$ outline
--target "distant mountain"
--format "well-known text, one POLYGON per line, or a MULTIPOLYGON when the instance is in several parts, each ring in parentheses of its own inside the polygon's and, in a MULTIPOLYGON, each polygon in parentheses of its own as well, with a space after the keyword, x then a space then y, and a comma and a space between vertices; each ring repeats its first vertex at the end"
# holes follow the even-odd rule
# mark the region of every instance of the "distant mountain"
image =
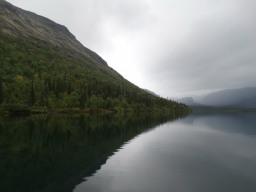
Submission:
POLYGON ((251 87, 249 88, 232 89, 224 90, 220 91, 209 94, 205 96, 197 102, 201 103, 200 104, 212 106, 223 107, 227 107, 248 108, 256 108, 256 87, 251 87))
POLYGON ((188 97, 178 100, 180 102, 184 103, 192 108, 197 108, 195 109, 201 108, 205 108, 209 109, 211 107, 217 108, 248 109, 256 109, 256 87, 250 87, 248 88, 230 89, 214 92, 200 98, 195 101, 192 97, 188 97))
POLYGON ((146 92, 157 97, 159 97, 161 96, 147 89, 144 89, 146 92))
POLYGON ((183 103, 189 106, 200 106, 200 104, 194 101, 195 100, 191 97, 184 97, 186 98, 179 99, 178 102, 183 103))
POLYGON ((67 28, 48 19, 31 12, 20 9, 3 0, 0 0, 0 113, 5 112, 45 112, 49 111, 54 112, 77 112, 100 111, 104 110, 111 111, 168 111, 177 114, 186 113, 190 111, 187 106, 171 101, 154 96, 136 86, 125 79, 113 69, 96 53, 83 46, 67 28))

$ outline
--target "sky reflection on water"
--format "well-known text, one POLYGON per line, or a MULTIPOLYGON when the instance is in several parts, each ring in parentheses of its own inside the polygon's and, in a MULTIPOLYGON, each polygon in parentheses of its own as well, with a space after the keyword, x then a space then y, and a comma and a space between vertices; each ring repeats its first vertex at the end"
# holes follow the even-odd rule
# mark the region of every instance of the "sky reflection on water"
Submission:
POLYGON ((250 113, 232 114, 191 115, 186 118, 159 126, 152 130, 144 133, 138 136, 125 145, 111 157, 108 160, 94 175, 86 178, 86 180, 74 188, 74 192, 91 191, 132 192, 169 191, 194 192, 239 191, 254 192, 256 189, 256 131, 256 115, 250 113))

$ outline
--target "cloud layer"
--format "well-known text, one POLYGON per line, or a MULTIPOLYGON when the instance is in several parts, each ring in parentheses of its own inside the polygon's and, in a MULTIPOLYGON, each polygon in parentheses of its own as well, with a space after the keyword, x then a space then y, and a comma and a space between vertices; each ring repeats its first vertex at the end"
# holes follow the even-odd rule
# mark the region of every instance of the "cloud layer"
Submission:
POLYGON ((66 25, 70 30, 84 45, 100 54, 109 64, 126 78, 141 87, 149 89, 165 97, 188 96, 218 89, 222 89, 255 86, 256 62, 256 0, 250 0, 170 0, 139 0, 74 0, 57 0, 53 1, 47 0, 8 0, 15 5, 47 17, 59 23, 66 25))

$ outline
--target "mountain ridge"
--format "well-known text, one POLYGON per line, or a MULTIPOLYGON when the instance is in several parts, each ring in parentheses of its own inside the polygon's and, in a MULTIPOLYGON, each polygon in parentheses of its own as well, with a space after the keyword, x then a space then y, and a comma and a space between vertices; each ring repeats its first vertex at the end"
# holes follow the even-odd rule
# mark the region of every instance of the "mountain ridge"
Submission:
POLYGON ((256 87, 245 87, 243 88, 231 89, 227 89, 213 92, 208 94, 204 96, 199 99, 193 99, 192 97, 179 99, 179 101, 184 103, 191 107, 208 107, 223 108, 227 108, 248 109, 256 109, 256 87))
POLYGON ((5 112, 65 112, 80 112, 103 111, 114 111, 119 112, 130 111, 134 111, 138 112, 143 111, 165 111, 174 114, 187 114, 190 110, 186 105, 160 98, 150 94, 141 89, 124 78, 112 68, 96 53, 83 46, 69 31, 65 26, 57 24, 49 19, 16 7, 7 2, 2 0, 0 3, 0 72, 0 113, 5 112))
POLYGON ((251 97, 252 98, 256 99, 256 87, 244 87, 246 88, 232 89, 223 90, 216 92, 212 93, 207 95, 200 100, 200 103, 205 104, 203 105, 207 104, 213 106, 232 106, 237 107, 248 108, 253 107, 251 108, 256 108, 256 103, 251 102, 251 104, 246 102, 249 101, 251 97))
POLYGON ((58 24, 55 22, 45 17, 41 16, 29 11, 25 11, 11 4, 4 0, 0 1, 0 9, 1 15, 0 19, 1 21, 0 26, 0 30, 11 35, 17 36, 22 36, 25 38, 34 38, 35 36, 43 42, 47 44, 50 44, 53 48, 57 49, 61 49, 64 47, 70 51, 74 56, 79 57, 73 50, 83 55, 88 56, 95 61, 106 66, 107 62, 101 58, 98 54, 83 46, 76 38, 68 29, 68 28, 63 25, 58 24), (24 20, 30 25, 24 25, 24 20), (5 15, 5 18, 2 16, 5 15))

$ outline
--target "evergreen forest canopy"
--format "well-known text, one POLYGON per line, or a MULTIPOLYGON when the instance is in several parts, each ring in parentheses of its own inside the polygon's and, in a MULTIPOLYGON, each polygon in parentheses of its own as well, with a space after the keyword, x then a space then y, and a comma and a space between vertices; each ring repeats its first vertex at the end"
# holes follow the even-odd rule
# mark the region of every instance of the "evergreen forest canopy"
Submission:
POLYGON ((19 20, 15 25, 9 25, 14 21, 9 21, 4 15, 0 15, 0 19, 2 26, 0 24, 0 106, 1 112, 7 111, 10 112, 67 112, 82 111, 86 112, 93 111, 100 111, 104 110, 121 112, 122 111, 167 111, 177 115, 188 113, 190 110, 186 105, 154 96, 139 88, 128 81, 111 68, 96 54, 86 48, 82 47, 87 53, 83 54, 77 50, 77 48, 82 46, 74 37, 57 24, 50 28, 52 21, 36 16, 17 8, 9 7, 12 5, 8 4, 3 10, 8 10, 8 13, 14 10, 20 14, 29 15, 29 19, 34 18, 42 20, 44 25, 47 21, 47 31, 51 30, 69 38, 68 40, 62 40, 69 43, 67 47, 63 44, 54 45, 49 43, 57 39, 49 35, 49 41, 44 37, 39 38, 36 33, 27 35, 26 31, 21 31, 21 28, 15 29, 16 25, 22 26, 27 25, 26 21, 19 20))
MULTIPOLYGON (((154 96, 142 90, 130 83, 120 76, 116 76, 108 74, 104 71, 94 67, 90 64, 90 60, 86 63, 80 61, 76 59, 43 45, 40 45, 40 42, 30 42, 25 39, 10 36, 10 35, 1 34, 0 39, 0 53, 1 57, 0 64, 1 71, 0 84, 0 101, 1 105, 5 110, 16 111, 28 109, 28 106, 45 106, 49 110, 56 110, 76 108, 96 111, 102 109, 114 111, 157 111, 162 110, 169 111, 184 112, 188 110, 185 105, 154 96)), ((33 109, 39 110, 38 107, 33 109)))

